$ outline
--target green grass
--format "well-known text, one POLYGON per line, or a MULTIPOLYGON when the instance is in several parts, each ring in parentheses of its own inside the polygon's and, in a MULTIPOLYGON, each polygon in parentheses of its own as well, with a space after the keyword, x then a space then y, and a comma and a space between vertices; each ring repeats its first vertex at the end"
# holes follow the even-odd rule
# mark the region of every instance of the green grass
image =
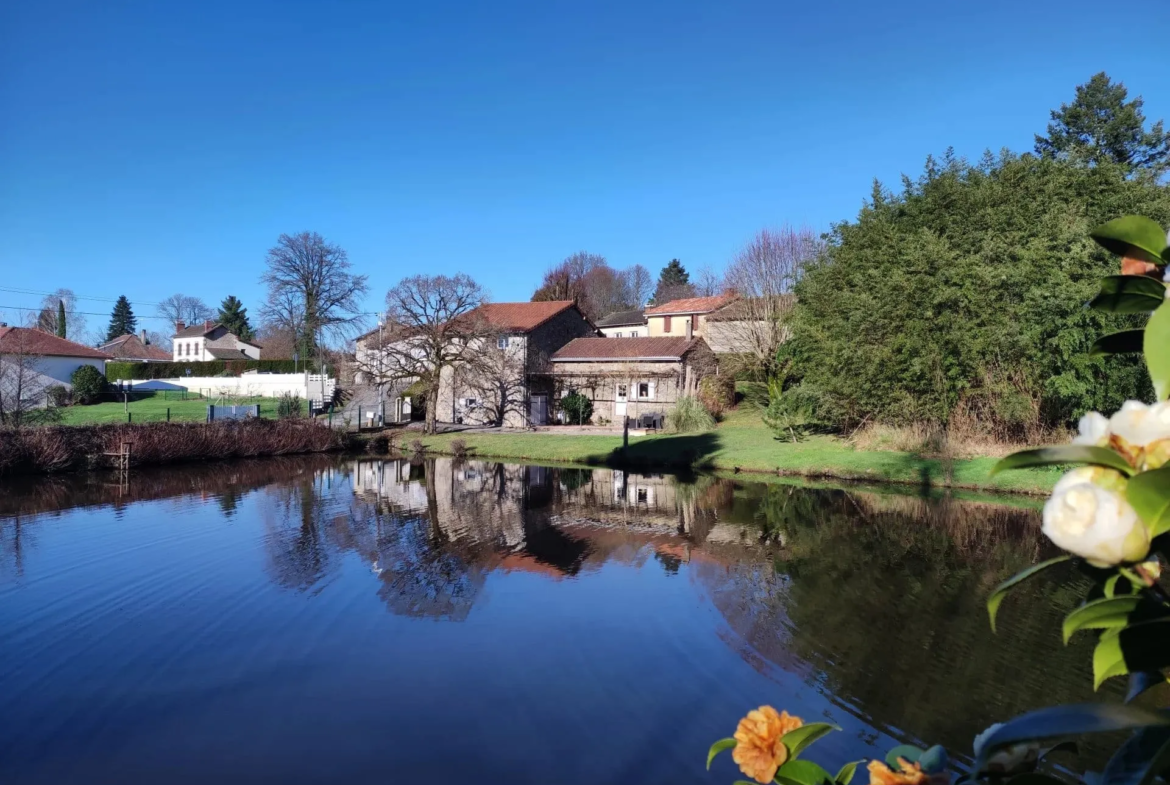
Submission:
POLYGON ((1040 493, 1048 492, 1062 472, 1054 468, 1007 472, 993 477, 988 475, 997 458, 960 459, 949 461, 904 452, 882 451, 859 451, 837 436, 815 435, 796 443, 777 440, 761 420, 758 412, 742 408, 732 411, 714 430, 701 433, 632 437, 626 456, 620 456, 621 436, 598 435, 563 435, 552 433, 454 433, 426 437, 404 436, 408 443, 416 437, 431 451, 448 452, 451 439, 462 439, 477 456, 589 464, 618 463, 648 467, 669 467, 689 464, 715 470, 761 472, 913 484, 925 487, 953 487, 983 490, 1040 493))
MULTIPOLYGON (((74 405, 61 409, 62 423, 68 425, 85 425, 127 422, 127 408, 132 416, 132 422, 137 423, 166 421, 168 407, 172 422, 202 422, 206 420, 208 404, 215 402, 204 399, 166 399, 161 396, 152 396, 129 401, 128 407, 121 402, 105 402, 89 405, 74 405)), ((259 403, 261 416, 265 418, 276 418, 277 398, 256 398, 239 403, 259 403)))

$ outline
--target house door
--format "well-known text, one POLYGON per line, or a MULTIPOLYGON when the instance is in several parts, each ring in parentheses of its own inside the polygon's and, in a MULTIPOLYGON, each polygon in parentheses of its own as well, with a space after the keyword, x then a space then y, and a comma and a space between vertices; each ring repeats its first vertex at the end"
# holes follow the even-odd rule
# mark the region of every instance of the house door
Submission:
POLYGON ((544 394, 535 394, 530 397, 530 405, 529 420, 531 425, 543 425, 547 424, 548 416, 548 397, 544 394))
POLYGON ((627 414, 628 390, 628 385, 624 384, 616 384, 615 398, 614 417, 616 421, 619 418, 625 418, 627 414))

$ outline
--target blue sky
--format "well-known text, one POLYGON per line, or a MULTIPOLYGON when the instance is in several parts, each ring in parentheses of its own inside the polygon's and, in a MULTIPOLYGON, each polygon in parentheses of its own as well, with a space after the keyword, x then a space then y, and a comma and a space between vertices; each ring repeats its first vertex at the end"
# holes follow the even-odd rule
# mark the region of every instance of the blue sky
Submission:
MULTIPOLYGON (((312 229, 346 248, 356 269, 370 275, 369 310, 380 308, 386 289, 407 274, 465 271, 487 285, 496 300, 528 299, 545 268, 578 249, 604 254, 616 268, 640 262, 655 272, 674 256, 691 269, 722 266, 754 231, 786 222, 822 229, 855 215, 875 176, 892 185, 949 145, 971 158, 988 148, 1028 149, 1049 113, 1095 72, 1105 70, 1145 98, 1148 117, 1170 119, 1169 1, 1136 0, 1115 14, 1097 2, 689 2, 319 2, 44 2, 0 3, 0 287, 44 292, 62 286, 99 299, 127 294, 141 316, 153 313, 151 303, 179 291, 215 304, 230 292, 258 312, 264 254, 280 233, 312 229)), ((13 306, 36 306, 40 296, 0 290, 0 311, 13 320, 13 306)), ((108 313, 109 302, 84 299, 84 310, 108 313)))

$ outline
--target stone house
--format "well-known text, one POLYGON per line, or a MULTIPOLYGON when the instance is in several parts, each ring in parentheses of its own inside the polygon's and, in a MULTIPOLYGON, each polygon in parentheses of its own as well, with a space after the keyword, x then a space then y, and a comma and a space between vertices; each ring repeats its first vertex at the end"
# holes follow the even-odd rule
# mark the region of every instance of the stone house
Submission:
POLYGON ((196 325, 188 326, 182 321, 176 323, 176 331, 173 337, 173 362, 197 362, 221 360, 259 360, 262 347, 253 341, 245 341, 229 331, 223 324, 207 321, 196 325))
POLYGON ((552 356, 553 373, 560 396, 572 391, 586 394, 593 402, 593 421, 600 424, 621 422, 624 417, 636 419, 644 415, 667 415, 681 396, 696 394, 703 378, 716 372, 715 356, 703 339, 695 337, 648 337, 644 338, 579 338, 567 344, 552 356))
POLYGON ((173 358, 172 353, 152 344, 148 343, 145 329, 139 334, 128 333, 113 340, 99 345, 98 350, 107 354, 116 360, 126 362, 171 362, 173 358))
POLYGON ((597 329, 572 300, 542 302, 490 303, 482 306, 472 314, 486 322, 492 337, 481 339, 485 344, 476 362, 463 367, 444 369, 440 379, 437 420, 455 423, 520 427, 548 424, 556 390, 552 376, 551 356, 559 349, 577 338, 597 335, 597 329))
POLYGON ((648 329, 643 309, 637 309, 612 313, 598 320, 596 324, 600 332, 606 337, 648 337, 648 329))
POLYGON ((791 332, 785 323, 785 317, 792 309, 795 300, 792 295, 786 294, 767 300, 760 298, 747 298, 734 300, 717 310, 705 315, 704 338, 716 355, 749 355, 773 352, 777 346, 787 340, 791 332))
POLYGON ((679 299, 651 307, 645 310, 648 337, 704 337, 708 315, 735 300, 736 296, 731 293, 716 296, 679 299))

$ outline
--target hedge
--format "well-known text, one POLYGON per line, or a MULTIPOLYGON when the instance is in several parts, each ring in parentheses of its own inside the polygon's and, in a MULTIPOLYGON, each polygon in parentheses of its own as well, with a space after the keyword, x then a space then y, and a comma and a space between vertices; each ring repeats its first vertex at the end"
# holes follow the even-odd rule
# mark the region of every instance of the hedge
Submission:
POLYGON ((112 382, 120 379, 131 380, 142 380, 186 377, 189 368, 191 376, 206 377, 221 375, 226 371, 235 376, 250 370, 274 373, 291 373, 303 371, 307 368, 315 373, 316 363, 290 360, 248 360, 189 362, 136 363, 132 362, 107 362, 106 367, 106 375, 112 382))

